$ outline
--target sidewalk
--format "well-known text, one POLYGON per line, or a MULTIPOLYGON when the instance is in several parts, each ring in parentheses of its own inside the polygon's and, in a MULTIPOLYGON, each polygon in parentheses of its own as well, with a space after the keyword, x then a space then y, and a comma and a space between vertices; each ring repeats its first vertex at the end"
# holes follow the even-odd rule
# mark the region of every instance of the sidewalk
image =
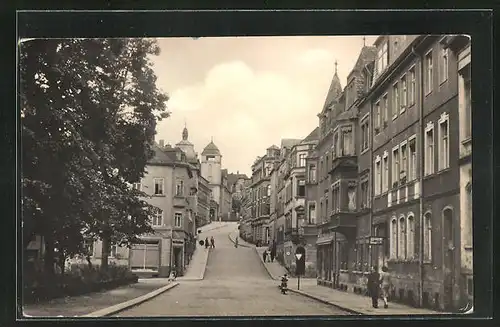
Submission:
POLYGON ((264 251, 268 249, 267 245, 266 247, 257 247, 255 248, 258 255, 261 261, 271 278, 276 280, 280 280, 283 275, 288 272, 285 267, 284 267, 276 260, 273 261, 275 262, 265 262, 264 263, 262 253, 263 255, 264 251))
POLYGON ((416 308, 396 303, 389 302, 389 308, 384 309, 382 300, 379 301, 379 308, 371 308, 371 298, 348 292, 341 291, 322 286, 317 285, 315 279, 300 279, 300 290, 297 290, 297 279, 289 280, 289 291, 296 293, 312 298, 324 303, 332 305, 341 309, 349 311, 354 314, 371 315, 432 315, 447 314, 441 312, 420 308, 416 308))
POLYGON ((240 238, 239 235, 239 230, 236 229, 236 230, 232 232, 229 234, 228 235, 229 240, 233 243, 235 243, 236 236, 237 238, 238 236, 238 246, 247 247, 251 247, 249 248, 255 247, 255 245, 247 242, 240 238))
POLYGON ((90 293, 85 295, 54 299, 44 303, 23 305, 23 313, 27 318, 32 317, 55 317, 59 316, 72 317, 85 315, 143 296, 160 289, 170 284, 165 280, 156 280, 152 279, 145 281, 140 279, 138 283, 132 284, 107 291, 90 293))
POLYGON ((185 275, 176 278, 176 281, 201 280, 204 278, 205 271, 207 263, 210 250, 201 245, 197 244, 197 247, 189 264, 186 271, 185 275))

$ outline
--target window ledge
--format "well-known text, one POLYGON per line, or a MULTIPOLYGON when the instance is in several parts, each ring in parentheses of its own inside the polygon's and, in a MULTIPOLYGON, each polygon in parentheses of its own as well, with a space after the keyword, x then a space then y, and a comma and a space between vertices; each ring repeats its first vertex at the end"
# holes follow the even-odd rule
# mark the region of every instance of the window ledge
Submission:
POLYGON ((443 79, 445 80, 440 81, 440 86, 439 84, 440 87, 448 81, 448 77, 445 78, 447 79, 443 79))
POLYGON ((400 114, 402 114, 406 111, 406 107, 404 107, 400 110, 400 114))
POLYGON ((451 169, 450 167, 446 167, 446 168, 441 169, 435 174, 438 175, 445 173, 452 170, 451 169))
POLYGON ((397 119, 398 115, 396 114, 397 115, 393 115, 392 118, 393 121, 397 119))
POLYGON ((470 144, 472 140, 471 136, 467 136, 464 140, 461 141, 461 144, 464 145, 464 146, 469 144, 469 142, 470 144))
POLYGON ((429 96, 432 92, 432 90, 428 90, 430 91, 426 91, 425 97, 429 96))
POLYGON ((361 151, 360 155, 362 155, 368 152, 369 151, 369 147, 367 147, 367 148, 361 151))
POLYGON ((152 197, 166 197, 166 195, 164 194, 153 194, 152 197))
POLYGON ((465 246, 464 244, 464 249, 467 250, 468 250, 472 251, 473 249, 473 245, 467 244, 465 246))
POLYGON ((412 108, 415 104, 415 102, 412 102, 414 103, 410 103, 408 106, 408 109, 412 108))

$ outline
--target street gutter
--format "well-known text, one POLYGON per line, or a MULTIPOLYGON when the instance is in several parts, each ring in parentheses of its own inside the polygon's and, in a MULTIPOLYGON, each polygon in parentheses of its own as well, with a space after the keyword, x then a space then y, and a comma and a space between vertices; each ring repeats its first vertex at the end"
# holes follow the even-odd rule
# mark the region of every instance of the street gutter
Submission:
POLYGON ((290 289, 289 287, 288 291, 307 297, 317 301, 334 307, 343 311, 345 311, 355 315, 365 315, 364 313, 345 307, 339 305, 310 294, 299 290, 290 289))

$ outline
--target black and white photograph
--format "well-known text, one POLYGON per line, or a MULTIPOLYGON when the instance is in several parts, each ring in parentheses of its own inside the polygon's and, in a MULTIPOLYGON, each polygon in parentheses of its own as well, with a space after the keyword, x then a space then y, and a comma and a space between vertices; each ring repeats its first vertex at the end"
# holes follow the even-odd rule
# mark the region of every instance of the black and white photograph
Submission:
POLYGON ((22 315, 28 318, 53 317, 90 318, 119 317, 382 316, 437 315, 474 312, 472 170, 471 36, 463 34, 374 35, 79 38, 23 38, 18 43, 18 92, 19 98, 22 249, 22 315))

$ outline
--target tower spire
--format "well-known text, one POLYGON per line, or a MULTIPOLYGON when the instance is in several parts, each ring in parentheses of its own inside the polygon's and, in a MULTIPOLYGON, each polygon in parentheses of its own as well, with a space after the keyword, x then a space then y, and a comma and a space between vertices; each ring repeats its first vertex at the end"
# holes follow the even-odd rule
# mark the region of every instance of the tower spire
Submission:
POLYGON ((213 136, 211 136, 211 142, 213 142, 213 136))
POLYGON ((182 138, 183 140, 187 140, 188 138, 188 133, 186 121, 185 119, 185 126, 182 133, 182 138))
POLYGON ((366 38, 367 37, 363 36, 363 46, 366 46, 366 38))
POLYGON ((337 67, 338 63, 336 59, 335 64, 335 74, 337 74, 337 67))

